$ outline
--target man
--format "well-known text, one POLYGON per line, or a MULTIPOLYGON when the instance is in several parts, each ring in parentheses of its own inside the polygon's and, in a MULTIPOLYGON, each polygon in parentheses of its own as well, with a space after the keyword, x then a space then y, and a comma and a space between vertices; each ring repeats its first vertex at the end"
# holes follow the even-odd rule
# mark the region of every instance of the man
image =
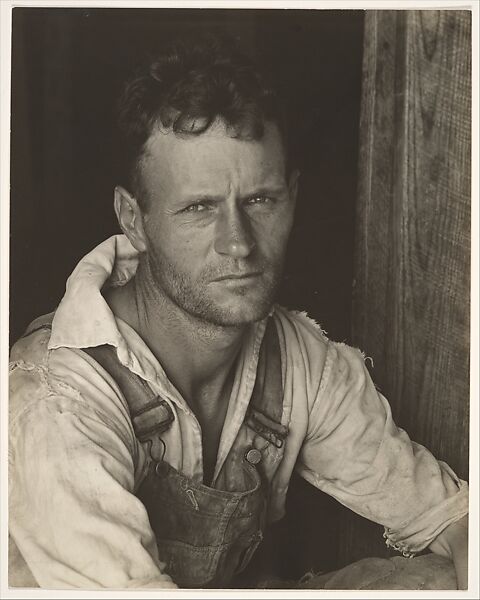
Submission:
MULTIPOLYGON (((124 179, 115 189, 114 206, 123 235, 108 239, 81 260, 67 282, 66 294, 54 314, 35 320, 11 351, 10 481, 11 582, 49 587, 232 587, 262 540, 267 524, 284 515, 285 496, 293 470, 358 513, 384 525, 386 542, 408 557, 426 548, 454 561, 459 587, 466 587, 467 485, 393 424, 387 401, 376 391, 358 350, 328 341, 319 327, 302 313, 292 313, 274 304, 296 201, 298 175, 288 156, 284 118, 277 98, 247 59, 222 39, 205 39, 196 44, 177 43, 128 83, 120 103, 119 122, 125 152, 124 179)), ((345 581, 365 588, 365 580, 351 578, 351 569, 345 581)))

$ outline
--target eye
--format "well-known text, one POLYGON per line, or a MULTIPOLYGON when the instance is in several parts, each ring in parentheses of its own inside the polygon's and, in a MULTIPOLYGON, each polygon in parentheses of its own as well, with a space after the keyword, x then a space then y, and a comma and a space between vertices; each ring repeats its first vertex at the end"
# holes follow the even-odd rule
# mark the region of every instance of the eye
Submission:
POLYGON ((195 213, 202 212, 208 209, 208 207, 207 203, 203 202, 198 202, 190 205, 183 209, 182 212, 187 213, 195 213))
POLYGON ((248 205, 261 205, 270 204, 274 203, 274 199, 270 197, 261 195, 257 195, 259 196, 253 196, 246 201, 247 206, 248 205))

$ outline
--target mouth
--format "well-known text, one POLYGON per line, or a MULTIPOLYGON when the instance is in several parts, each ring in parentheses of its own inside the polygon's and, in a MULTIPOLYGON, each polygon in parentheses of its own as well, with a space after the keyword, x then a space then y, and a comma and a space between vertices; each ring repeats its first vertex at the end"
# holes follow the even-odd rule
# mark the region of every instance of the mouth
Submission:
POLYGON ((247 273, 235 273, 224 275, 213 280, 215 282, 220 282, 224 281, 226 282, 230 281, 234 282, 238 281, 239 282, 247 282, 252 280, 261 276, 263 274, 260 272, 249 272, 247 273))

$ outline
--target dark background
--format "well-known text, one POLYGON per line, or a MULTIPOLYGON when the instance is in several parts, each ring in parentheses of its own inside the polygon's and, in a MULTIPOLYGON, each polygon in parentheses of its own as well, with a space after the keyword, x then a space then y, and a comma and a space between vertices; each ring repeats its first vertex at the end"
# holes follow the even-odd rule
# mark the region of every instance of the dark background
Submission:
MULTIPOLYGON (((79 259, 103 239, 119 231, 113 213, 113 188, 115 184, 112 109, 123 80, 137 63, 154 50, 168 36, 184 34, 193 28, 218 28, 232 34, 267 67, 288 100, 294 157, 301 169, 299 201, 280 301, 289 307, 308 311, 335 340, 350 341, 354 214, 356 190, 363 26, 363 11, 287 10, 97 9, 48 9, 14 8, 12 40, 11 252, 10 293, 10 341, 14 341, 34 317, 53 310, 63 295, 66 279, 79 259)), ((299 576, 308 568, 327 569, 337 566, 338 515, 344 509, 302 481, 295 479, 288 499, 291 518, 279 526, 287 550, 280 558, 284 575, 299 576)))

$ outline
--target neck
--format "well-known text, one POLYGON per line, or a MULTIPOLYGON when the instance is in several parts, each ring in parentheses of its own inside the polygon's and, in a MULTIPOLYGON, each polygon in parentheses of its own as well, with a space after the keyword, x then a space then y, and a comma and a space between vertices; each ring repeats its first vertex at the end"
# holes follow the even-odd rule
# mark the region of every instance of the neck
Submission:
POLYGON ((199 389, 208 392, 211 399, 227 385, 227 379, 239 350, 247 326, 224 327, 205 322, 187 313, 161 292, 144 271, 141 262, 135 276, 124 287, 113 289, 107 299, 114 313, 134 328, 150 349, 162 366, 171 381, 190 405, 198 401, 199 389))

